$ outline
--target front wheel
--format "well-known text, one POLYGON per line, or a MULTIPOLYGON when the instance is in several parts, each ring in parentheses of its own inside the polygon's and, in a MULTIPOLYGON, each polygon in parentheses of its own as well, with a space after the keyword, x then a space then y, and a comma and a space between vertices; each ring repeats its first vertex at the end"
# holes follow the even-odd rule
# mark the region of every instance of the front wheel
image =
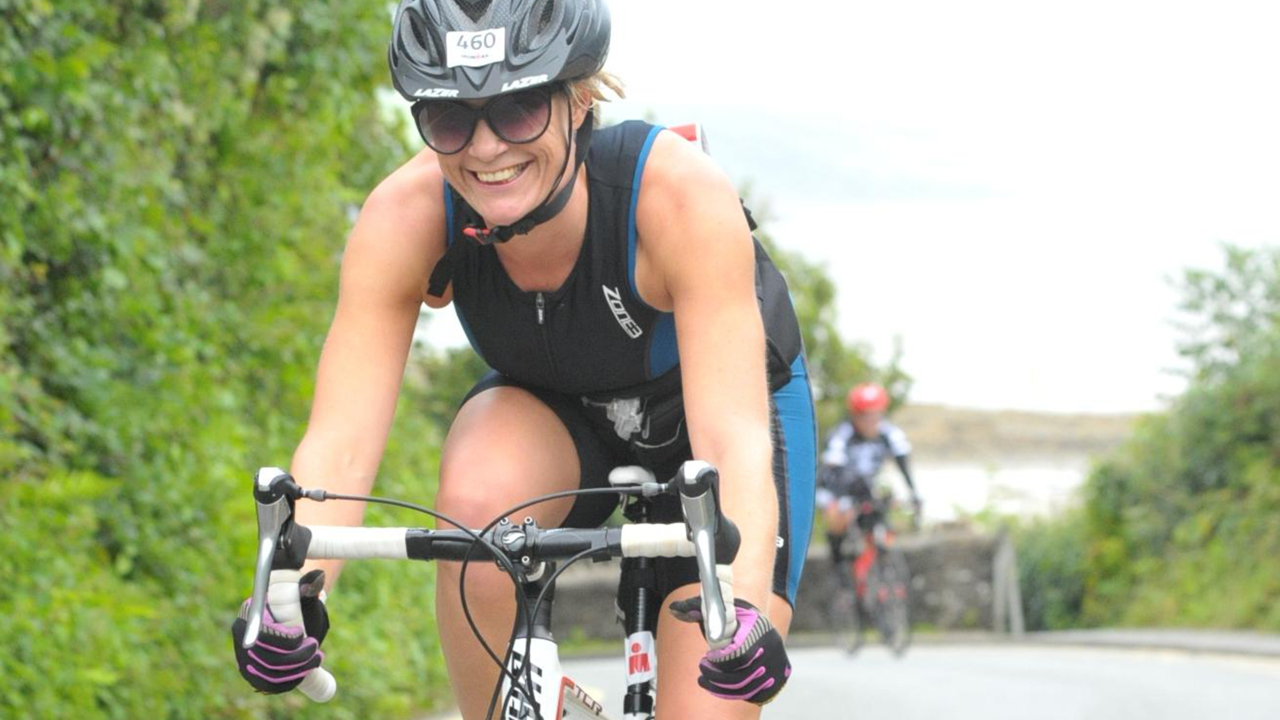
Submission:
POLYGON ((909 596, 910 574, 905 557, 901 551, 882 547, 877 561, 871 570, 867 582, 867 593, 875 624, 883 639, 893 653, 899 657, 904 654, 910 642, 909 596))
MULTIPOLYGON (((861 648, 863 641, 859 605, 852 586, 842 584, 837 587, 831 609, 830 619, 832 632, 837 645, 849 655, 853 655, 861 648)), ((850 568, 846 567, 845 572, 851 572, 850 568)))

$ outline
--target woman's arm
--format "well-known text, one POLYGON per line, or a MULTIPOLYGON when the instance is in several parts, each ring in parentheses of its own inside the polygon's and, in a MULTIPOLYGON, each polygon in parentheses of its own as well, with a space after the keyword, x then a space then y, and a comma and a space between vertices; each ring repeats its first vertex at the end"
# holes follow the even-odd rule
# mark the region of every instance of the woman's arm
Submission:
MULTIPOLYGON (((438 167, 419 158, 397 171, 374 190, 363 207, 344 251, 336 312, 320 357, 315 393, 307 429, 293 457, 290 471, 304 487, 321 487, 334 492, 364 494, 372 487, 391 425, 406 360, 420 308, 422 283, 443 251, 443 211, 438 167)), ((345 502, 316 503, 302 499, 297 505, 297 518, 303 525, 359 525, 365 504, 345 502)), ((331 586, 341 569, 341 561, 310 562, 307 566, 324 568, 331 586)))
POLYGON ((740 527, 743 543, 734 567, 735 594, 762 608, 768 608, 776 549, 778 505, 773 479, 764 329, 756 295, 754 245, 732 182, 708 157, 682 139, 665 131, 656 138, 644 173, 637 212, 638 242, 637 284, 645 301, 662 310, 674 310, 688 424, 694 457, 713 463, 722 473, 722 499, 726 514, 740 527))

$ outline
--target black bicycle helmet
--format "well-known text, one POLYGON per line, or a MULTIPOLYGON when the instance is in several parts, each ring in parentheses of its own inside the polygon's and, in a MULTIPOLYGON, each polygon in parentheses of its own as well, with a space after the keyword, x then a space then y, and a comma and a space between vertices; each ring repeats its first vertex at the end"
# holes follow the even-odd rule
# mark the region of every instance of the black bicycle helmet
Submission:
POLYGON ((400 0, 387 57, 396 89, 409 101, 425 98, 480 99, 527 87, 590 76, 604 67, 610 36, 610 19, 604 0, 400 0))

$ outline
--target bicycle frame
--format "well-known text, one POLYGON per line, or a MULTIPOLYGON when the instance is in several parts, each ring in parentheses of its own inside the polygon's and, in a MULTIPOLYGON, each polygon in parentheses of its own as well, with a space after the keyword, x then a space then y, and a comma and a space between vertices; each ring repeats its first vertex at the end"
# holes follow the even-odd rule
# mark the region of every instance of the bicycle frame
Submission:
POLYGON ((852 569, 854 577, 856 597, 860 599, 864 598, 867 578, 870 571, 880 556, 880 548, 889 546, 893 543, 894 534, 885 521, 883 512, 874 501, 862 501, 855 518, 850 527, 857 528, 861 538, 861 550, 852 561, 852 569), (872 518, 864 529, 863 517, 872 518))
MULTIPOLYGON (((580 685, 564 674, 557 643, 549 630, 552 589, 545 598, 532 624, 532 636, 523 630, 517 635, 508 667, 513 677, 523 677, 527 660, 533 681, 534 701, 542 718, 570 720, 608 719, 603 706, 580 685)), ((627 634, 624 650, 627 666, 627 693, 624 699, 623 720, 652 720, 654 713, 653 680, 656 676, 656 657, 653 644, 652 615, 639 617, 634 613, 627 613, 626 627, 641 625, 645 628, 627 634)), ((512 684, 510 677, 504 676, 501 692, 502 704, 501 717, 505 720, 531 720, 535 715, 522 686, 512 684)), ((542 585, 536 582, 526 584, 521 590, 532 603, 542 591, 542 585)), ((635 598, 639 604, 645 601, 635 598)))
MULTIPOLYGON (((501 702, 500 717, 506 720, 531 720, 539 716, 548 720, 555 718, 570 718, 574 719, 607 718, 602 705, 564 674, 558 652, 558 645, 551 634, 549 625, 554 597, 554 587, 547 588, 543 601, 535 613, 530 635, 527 622, 518 623, 520 630, 515 637, 508 664, 510 676, 504 675, 500 695, 501 702), (532 681, 533 698, 528 698, 525 687, 513 683, 511 677, 523 678, 527 670, 532 681)), ((546 583, 540 579, 524 582, 520 590, 532 606, 543 593, 546 583)))
MULTIPOLYGON (((654 704, 653 689, 656 678, 657 660, 654 637, 660 601, 653 583, 653 558, 628 558, 623 560, 616 603, 622 615, 624 634, 624 656, 626 660, 627 693, 624 698, 624 720, 648 720, 654 717, 654 704)), ((624 516, 633 523, 649 523, 651 506, 646 498, 633 498, 624 507, 624 516)))

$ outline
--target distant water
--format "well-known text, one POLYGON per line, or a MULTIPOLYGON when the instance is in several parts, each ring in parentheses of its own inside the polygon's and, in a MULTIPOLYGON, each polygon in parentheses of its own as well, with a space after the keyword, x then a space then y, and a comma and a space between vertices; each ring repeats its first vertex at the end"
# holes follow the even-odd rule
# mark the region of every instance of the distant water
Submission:
MULTIPOLYGON (((1087 464, 1084 460, 1077 462, 1048 461, 1042 462, 1028 462, 1005 466, 986 466, 974 464, 951 464, 921 465, 911 468, 924 504, 925 522, 952 521, 990 509, 1002 514, 1025 516, 1042 516, 1051 515, 1080 502, 1080 489, 1087 473, 1087 464)), ((906 497, 905 485, 891 464, 887 464, 881 478, 891 483, 898 498, 906 497)))

